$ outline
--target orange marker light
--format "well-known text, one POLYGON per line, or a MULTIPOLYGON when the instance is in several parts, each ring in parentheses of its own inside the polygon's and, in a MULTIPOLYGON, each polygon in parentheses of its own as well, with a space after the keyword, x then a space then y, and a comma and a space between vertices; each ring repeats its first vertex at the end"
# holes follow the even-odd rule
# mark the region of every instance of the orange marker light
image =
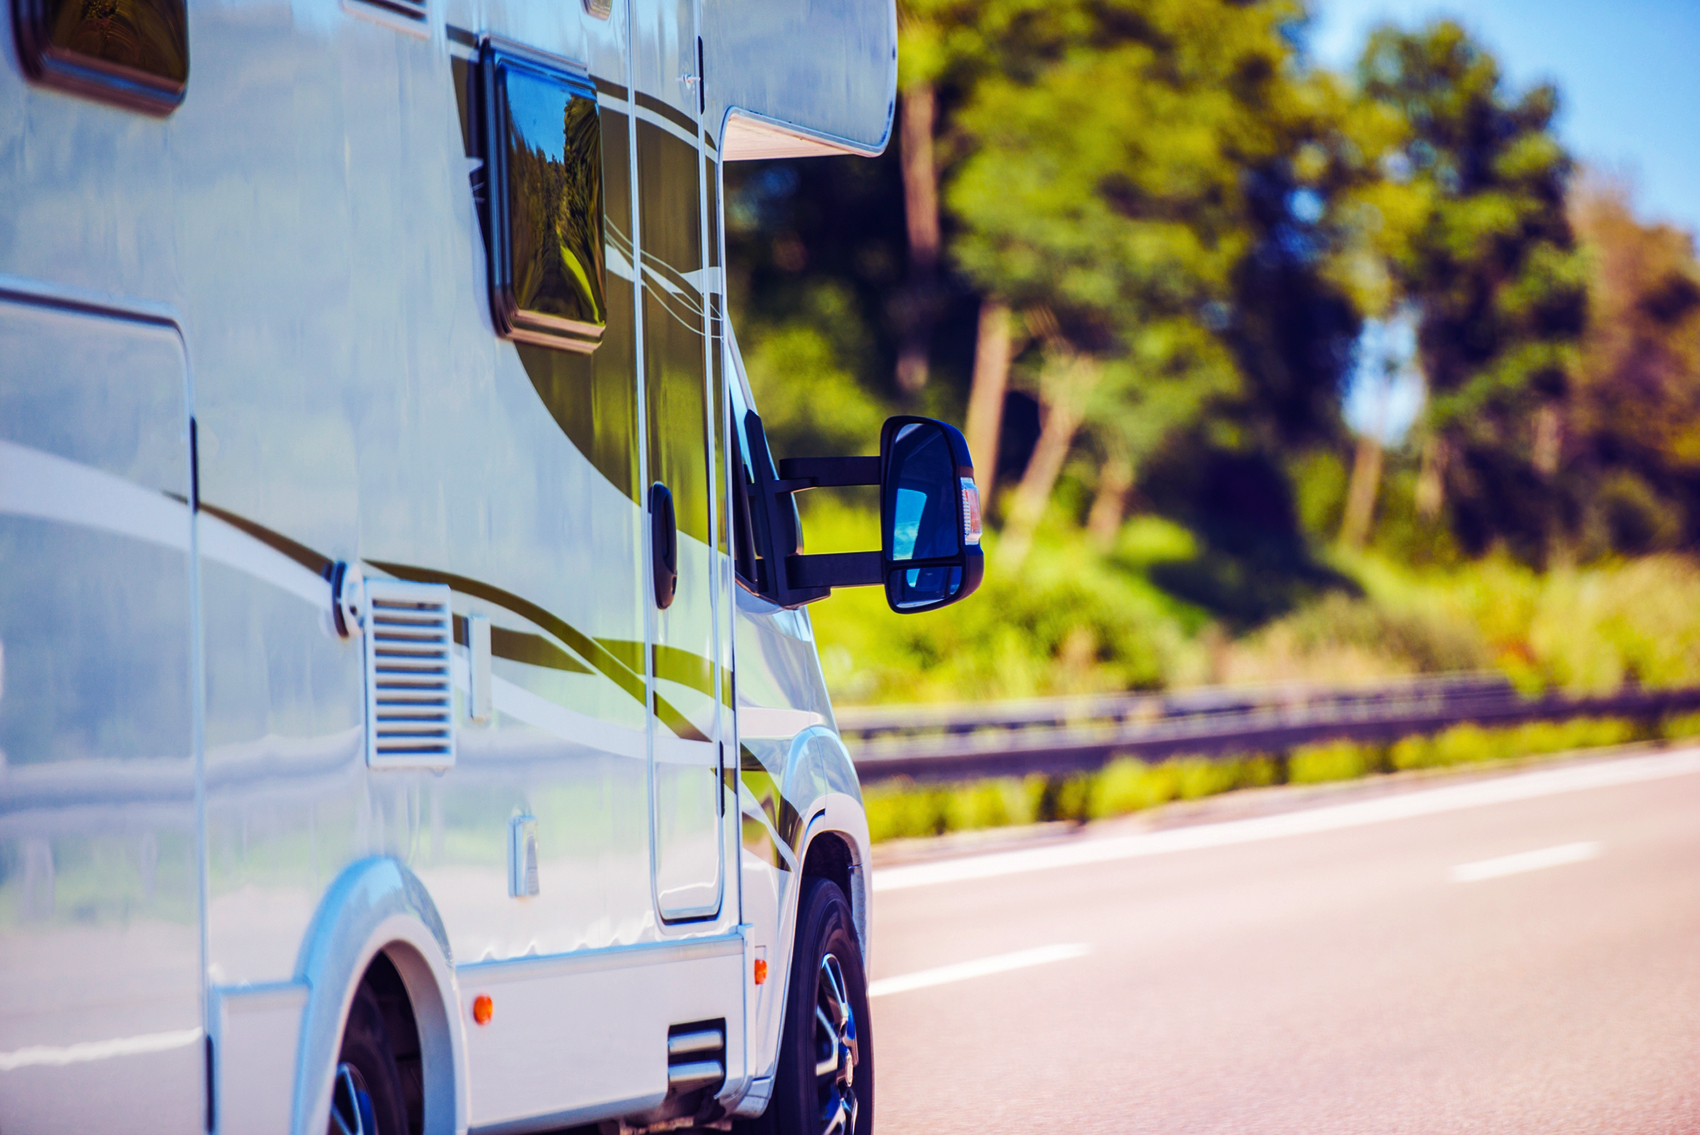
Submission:
POLYGON ((493 1000, 488 994, 479 994, 474 999, 472 1005, 472 1015, 475 1023, 481 1026, 488 1024, 493 1016, 493 1000))
POLYGON ((766 982, 768 974, 768 965, 766 960, 761 958, 756 958, 753 964, 753 977, 755 985, 760 985, 766 982))

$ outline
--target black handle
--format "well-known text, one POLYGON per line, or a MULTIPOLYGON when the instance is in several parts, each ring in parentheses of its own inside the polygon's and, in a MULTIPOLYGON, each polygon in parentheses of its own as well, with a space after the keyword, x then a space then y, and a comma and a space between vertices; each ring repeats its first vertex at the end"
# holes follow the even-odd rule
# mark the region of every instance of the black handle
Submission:
POLYGON ((653 575, 656 605, 660 609, 667 609, 674 600, 677 586, 677 530, 675 512, 671 493, 663 483, 657 482, 651 486, 649 497, 653 575))

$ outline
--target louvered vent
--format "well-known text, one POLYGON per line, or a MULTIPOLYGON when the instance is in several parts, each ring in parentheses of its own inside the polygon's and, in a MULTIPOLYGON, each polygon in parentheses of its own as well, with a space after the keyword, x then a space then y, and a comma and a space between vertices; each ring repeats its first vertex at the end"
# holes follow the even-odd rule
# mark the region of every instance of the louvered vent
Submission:
POLYGON ((372 767, 446 768, 455 763, 454 703, 450 668, 453 639, 450 590, 447 586, 370 578, 366 582, 365 635, 367 722, 367 764, 372 767))

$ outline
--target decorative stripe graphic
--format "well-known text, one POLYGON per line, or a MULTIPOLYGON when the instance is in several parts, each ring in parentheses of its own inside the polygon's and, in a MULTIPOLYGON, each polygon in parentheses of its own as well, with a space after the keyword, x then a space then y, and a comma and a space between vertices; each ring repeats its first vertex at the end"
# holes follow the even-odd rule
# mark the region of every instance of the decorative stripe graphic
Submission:
POLYGON ((130 537, 186 552, 190 543, 187 505, 111 473, 12 442, 0 441, 0 512, 75 525, 130 537))
MULTIPOLYGON (((0 439, 0 512, 89 528, 188 552, 190 515, 184 498, 146 488, 122 477, 49 453, 0 439)), ((542 636, 492 627, 492 652, 511 660, 572 672, 600 672, 641 704, 649 696, 642 670, 642 644, 611 640, 608 647, 526 599, 465 577, 415 566, 373 561, 375 566, 401 579, 446 584, 454 590, 494 603, 542 627, 591 664, 587 666, 542 636), (636 666, 623 662, 618 653, 631 653, 636 666)), ((199 518, 201 557, 236 569, 297 596, 321 610, 329 610, 331 598, 324 574, 329 558, 248 519, 203 501, 199 518)), ((714 696, 710 661, 663 645, 657 655, 661 676, 714 696)), ((653 713, 678 738, 703 742, 710 739, 664 698, 656 696, 653 713)))
POLYGON ((32 1046, 0 1054, 0 1073, 32 1066, 61 1066, 125 1056, 151 1054, 193 1045, 203 1037, 203 1029, 195 1028, 100 1041, 81 1042, 65 1046, 32 1046))
MULTIPOLYGON (((630 667, 599 641, 577 630, 556 616, 528 600, 467 577, 417 566, 370 560, 374 566, 400 578, 422 582, 447 584, 453 590, 484 599, 514 612, 549 631, 628 694, 641 702, 647 699, 646 683, 640 668, 630 667)), ((682 739, 704 741, 710 740, 680 712, 658 694, 654 700, 653 712, 661 722, 682 739)))
MULTIPOLYGON (((646 731, 619 725, 561 706, 500 677, 492 677, 493 704, 497 711, 562 739, 607 753, 639 760, 647 758, 646 731)), ((455 685, 464 691, 468 685, 467 662, 457 655, 452 661, 452 674, 455 685)))
POLYGON ((640 91, 635 96, 637 106, 645 110, 660 116, 689 134, 694 141, 699 126, 691 117, 655 97, 640 91))

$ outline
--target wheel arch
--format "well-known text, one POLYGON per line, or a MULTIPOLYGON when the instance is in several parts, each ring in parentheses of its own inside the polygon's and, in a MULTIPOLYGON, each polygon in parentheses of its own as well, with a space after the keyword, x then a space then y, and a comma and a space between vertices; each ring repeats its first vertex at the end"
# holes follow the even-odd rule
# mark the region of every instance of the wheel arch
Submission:
POLYGON ((349 1008, 372 962, 382 953, 398 972, 407 994, 417 1031, 424 1073, 425 1135, 456 1135, 466 1129, 466 1075, 458 990, 446 930, 425 886, 405 865, 389 857, 373 857, 349 865, 326 892, 299 953, 295 977, 309 988, 298 1054, 291 1123, 292 1135, 319 1135, 329 1110, 337 1057, 349 1008))
MULTIPOLYGON (((868 864, 870 851, 867 821, 860 800, 841 793, 830 793, 820 801, 807 829, 801 860, 800 878, 821 877, 831 879, 843 890, 851 905, 852 916, 865 967, 870 965, 868 864)), ((794 940, 796 927, 796 913, 794 908, 790 919, 794 940)), ((800 901, 801 887, 792 898, 793 905, 800 901)))

